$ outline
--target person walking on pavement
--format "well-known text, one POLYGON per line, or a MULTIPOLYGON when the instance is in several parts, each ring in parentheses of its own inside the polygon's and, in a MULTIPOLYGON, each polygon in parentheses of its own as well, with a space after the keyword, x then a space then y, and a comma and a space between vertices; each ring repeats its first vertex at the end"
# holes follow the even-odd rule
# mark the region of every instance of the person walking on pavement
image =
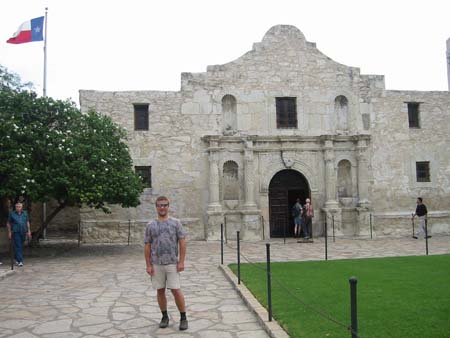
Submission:
POLYGON ((15 210, 9 213, 7 222, 8 234, 9 239, 13 241, 15 250, 15 257, 16 263, 19 267, 23 267, 23 244, 26 238, 31 239, 31 232, 29 218, 27 211, 23 211, 23 205, 20 201, 15 204, 15 210))
POLYGON ((302 221, 301 216, 302 206, 299 198, 297 198, 295 203, 292 208, 292 215, 294 219, 294 238, 296 237, 300 237, 301 223, 302 221))
POLYGON ((180 313, 180 318, 179 329, 184 330, 188 329, 188 323, 186 315, 186 309, 184 296, 181 290, 180 278, 180 274, 184 269, 184 264, 186 252, 186 235, 181 223, 178 219, 173 218, 169 216, 169 201, 167 197, 163 196, 159 196, 156 200, 157 219, 153 220, 147 224, 144 239, 145 246, 144 253, 146 264, 146 271, 151 277, 153 287, 157 290, 157 300, 162 314, 162 318, 159 325, 160 328, 166 328, 169 324, 169 319, 167 308, 166 288, 170 289, 174 297, 176 305, 180 313))
POLYGON ((314 211, 313 207, 309 198, 307 198, 306 201, 305 205, 303 206, 302 213, 303 222, 302 223, 303 231, 305 235, 305 240, 310 238, 309 234, 312 232, 312 219, 314 216, 314 211))
MULTIPOLYGON (((426 236, 428 231, 426 230, 426 226, 425 222, 427 221, 427 214, 428 212, 426 207, 423 203, 423 199, 420 197, 418 197, 416 203, 417 204, 415 213, 413 214, 412 215, 412 220, 413 222, 416 215, 419 219, 419 225, 417 233, 413 235, 413 238, 418 239, 421 235, 426 236)), ((430 237, 432 236, 427 236, 430 237)))

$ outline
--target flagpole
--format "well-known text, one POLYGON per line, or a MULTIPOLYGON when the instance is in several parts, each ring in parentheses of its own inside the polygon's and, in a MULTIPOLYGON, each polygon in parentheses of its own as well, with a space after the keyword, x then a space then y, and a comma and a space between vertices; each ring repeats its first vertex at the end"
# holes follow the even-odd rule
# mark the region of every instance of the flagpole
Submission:
POLYGON ((43 88, 43 95, 44 97, 48 95, 46 95, 47 89, 47 21, 48 7, 46 7, 45 10, 44 29, 45 34, 44 37, 44 69, 43 88))
MULTIPOLYGON (((44 55, 44 65, 43 84, 43 96, 46 97, 47 95, 47 23, 48 7, 45 8, 44 29, 44 49, 43 47, 44 55)), ((42 213, 43 223, 45 222, 47 215, 47 207, 46 202, 43 202, 42 207, 42 213)), ((43 230, 43 239, 46 240, 47 238, 47 230, 46 225, 43 230)))

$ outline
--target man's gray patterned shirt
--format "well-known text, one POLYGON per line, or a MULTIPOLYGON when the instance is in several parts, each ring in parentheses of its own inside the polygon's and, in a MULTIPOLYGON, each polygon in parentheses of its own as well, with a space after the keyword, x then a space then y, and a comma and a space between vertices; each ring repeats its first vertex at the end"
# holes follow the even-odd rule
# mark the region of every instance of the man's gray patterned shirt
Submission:
POLYGON ((145 232, 144 239, 144 243, 148 243, 151 244, 151 260, 152 264, 164 265, 171 264, 178 264, 178 240, 185 238, 186 234, 182 226, 181 222, 177 219, 169 217, 167 221, 154 220, 148 223, 145 232))

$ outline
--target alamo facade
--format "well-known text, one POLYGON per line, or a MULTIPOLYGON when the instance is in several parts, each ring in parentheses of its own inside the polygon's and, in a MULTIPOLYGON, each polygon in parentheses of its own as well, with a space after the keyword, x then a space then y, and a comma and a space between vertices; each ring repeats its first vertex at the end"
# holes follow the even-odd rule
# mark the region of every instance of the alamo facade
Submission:
POLYGON ((128 130, 130 152, 137 170, 147 183, 138 208, 128 209, 113 206, 111 215, 94 210, 82 209, 80 216, 85 241, 114 240, 124 235, 131 221, 136 240, 140 242, 145 222, 155 216, 154 201, 159 194, 170 197, 172 215, 181 219, 192 239, 216 240, 220 238, 220 224, 226 224, 226 236, 231 239, 239 229, 242 239, 255 240, 292 234, 292 218, 289 210, 297 198, 305 200, 309 196, 315 209, 312 229, 315 236, 323 236, 325 220, 335 219, 336 235, 359 236, 368 234, 371 221, 375 236, 411 234, 411 213, 414 209, 416 197, 422 196, 429 210, 429 227, 433 233, 450 233, 450 91, 403 91, 385 89, 384 75, 362 75, 359 69, 337 63, 325 55, 294 26, 280 25, 272 27, 252 49, 236 60, 226 64, 209 66, 205 73, 181 73, 181 91, 131 91, 111 92, 80 90, 80 102, 83 112, 92 108, 110 117, 128 130))

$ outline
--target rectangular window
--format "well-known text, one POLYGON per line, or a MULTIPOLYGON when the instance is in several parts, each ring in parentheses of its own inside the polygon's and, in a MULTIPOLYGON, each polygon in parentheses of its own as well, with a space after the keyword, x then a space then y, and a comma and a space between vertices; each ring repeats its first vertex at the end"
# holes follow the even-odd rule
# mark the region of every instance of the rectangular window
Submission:
POLYGON ((135 130, 149 130, 149 105, 147 104, 134 104, 134 114, 135 130))
POLYGON ((277 127, 278 129, 287 128, 297 128, 297 112, 296 97, 277 97, 276 100, 276 109, 277 127))
POLYGON ((430 182, 430 162, 416 162, 416 178, 417 182, 430 182))
POLYGON ((419 103, 415 102, 408 102, 407 104, 408 108, 408 112, 409 128, 420 128, 419 113, 419 103))
POLYGON ((135 166, 135 171, 141 178, 143 182, 145 188, 150 188, 152 187, 151 174, 151 166, 135 166))

